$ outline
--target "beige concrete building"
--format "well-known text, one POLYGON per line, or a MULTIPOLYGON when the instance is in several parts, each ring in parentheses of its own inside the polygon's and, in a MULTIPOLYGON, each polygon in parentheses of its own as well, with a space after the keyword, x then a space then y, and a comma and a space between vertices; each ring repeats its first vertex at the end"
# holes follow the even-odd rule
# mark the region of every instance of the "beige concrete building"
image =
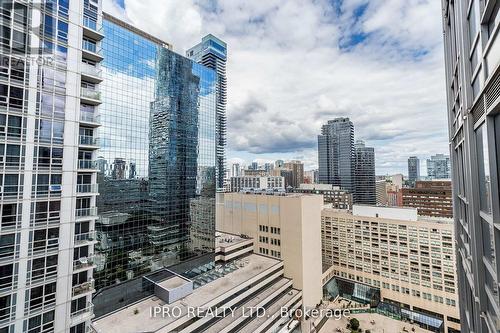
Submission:
POLYGON ((294 194, 286 195, 270 195, 235 193, 222 193, 218 195, 216 229, 221 232, 248 237, 254 239, 254 253, 278 259, 284 261, 284 276, 293 280, 293 287, 302 290, 304 306, 314 306, 322 300, 322 285, 321 277, 322 273, 321 252, 321 211, 323 203, 323 197, 319 195, 294 194))
POLYGON ((456 332, 460 331, 455 268, 455 252, 452 220, 443 218, 439 219, 423 218, 418 216, 415 208, 394 208, 355 205, 352 212, 329 209, 322 210, 322 225, 323 263, 326 268, 323 277, 324 285, 333 278, 344 279, 379 290, 381 301, 398 306, 402 309, 413 311, 417 317, 421 314, 442 320, 445 332, 456 332))

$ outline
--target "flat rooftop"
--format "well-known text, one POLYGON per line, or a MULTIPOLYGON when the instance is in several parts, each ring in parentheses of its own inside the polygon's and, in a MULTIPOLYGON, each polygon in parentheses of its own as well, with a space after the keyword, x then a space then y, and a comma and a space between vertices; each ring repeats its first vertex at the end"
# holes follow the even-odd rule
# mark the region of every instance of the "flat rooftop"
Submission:
POLYGON ((280 263, 282 261, 254 254, 243 258, 240 262, 248 262, 242 266, 228 274, 204 285, 194 290, 193 293, 180 300, 168 305, 156 296, 151 296, 108 315, 100 318, 92 323, 93 328, 99 333, 124 333, 155 332, 187 315, 188 308, 201 308, 215 298, 228 292, 255 276, 280 263), (176 317, 166 316, 165 317, 159 316, 155 317, 151 316, 152 310, 150 309, 161 306, 167 309, 181 309, 181 315, 176 317))
POLYGON ((233 246, 243 242, 246 242, 253 239, 249 238, 244 238, 240 236, 228 233, 221 232, 217 231, 216 233, 215 242, 215 248, 219 247, 224 248, 233 246))
POLYGON ((182 278, 178 276, 173 276, 173 277, 166 279, 168 280, 163 281, 158 284, 159 285, 164 288, 169 290, 174 289, 183 285, 187 283, 189 283, 189 281, 182 278))

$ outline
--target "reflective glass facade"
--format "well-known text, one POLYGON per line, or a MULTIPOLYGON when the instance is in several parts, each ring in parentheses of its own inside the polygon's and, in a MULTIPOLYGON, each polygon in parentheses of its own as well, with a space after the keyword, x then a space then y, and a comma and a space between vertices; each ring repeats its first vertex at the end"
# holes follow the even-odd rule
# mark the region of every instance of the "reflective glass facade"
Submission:
MULTIPOLYGON (((100 315, 118 304, 124 305, 141 296, 140 277, 150 272, 193 259, 199 265, 213 260, 215 228, 216 150, 216 95, 217 75, 214 71, 169 50, 156 40, 106 16, 104 21, 103 70, 101 125, 99 129, 100 145, 97 161, 99 190, 98 207, 100 217, 97 223, 96 267, 95 276, 98 292, 95 298, 96 314, 100 315), (117 293, 110 290, 119 285, 117 293)), ((188 270, 191 265, 183 265, 183 269, 188 270)))

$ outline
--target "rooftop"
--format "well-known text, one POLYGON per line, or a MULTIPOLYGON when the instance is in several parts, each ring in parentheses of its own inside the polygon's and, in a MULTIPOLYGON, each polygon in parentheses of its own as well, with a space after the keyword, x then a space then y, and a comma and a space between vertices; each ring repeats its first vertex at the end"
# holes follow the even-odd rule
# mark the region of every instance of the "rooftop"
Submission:
POLYGON ((104 317, 97 319, 92 325, 97 333, 123 333, 152 332, 158 331, 167 325, 187 316, 188 308, 200 308, 217 297, 229 292, 251 278, 265 271, 271 267, 280 263, 280 261, 270 258, 254 254, 252 254, 244 258, 245 264, 234 271, 224 276, 206 284, 193 291, 193 293, 180 300, 168 305, 156 296, 150 296, 136 303, 121 309, 104 317), (159 316, 155 317, 151 316, 151 308, 161 306, 170 311, 175 308, 181 309, 181 315, 177 317, 165 316, 159 316))

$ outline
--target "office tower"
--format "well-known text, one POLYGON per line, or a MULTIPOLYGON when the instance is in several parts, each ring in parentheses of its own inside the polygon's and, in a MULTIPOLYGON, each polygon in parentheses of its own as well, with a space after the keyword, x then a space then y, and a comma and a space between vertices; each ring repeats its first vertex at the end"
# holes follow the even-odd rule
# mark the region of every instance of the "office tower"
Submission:
POLYGON ((296 161, 291 161, 287 162, 284 164, 284 168, 289 170, 292 171, 292 180, 290 184, 289 185, 294 188, 298 188, 304 181, 304 166, 302 162, 298 161, 294 160, 296 161))
POLYGON ((286 163, 282 160, 276 160, 275 163, 275 168, 282 168, 284 167, 284 163, 286 163))
POLYGON ((272 163, 265 163, 264 168, 267 174, 269 175, 272 171, 274 168, 274 164, 272 163))
POLYGON ((427 160, 427 172, 428 178, 432 180, 435 179, 450 179, 450 172, 451 168, 449 156, 441 154, 437 154, 428 159, 427 160))
POLYGON ((217 116, 216 122, 217 152, 217 188, 222 190, 224 181, 225 159, 226 135, 226 118, 227 88, 226 66, 227 58, 227 43, 210 34, 202 38, 200 43, 186 51, 186 56, 203 65, 214 70, 217 74, 216 100, 217 116))
POLYGON ((98 68, 102 58, 99 53, 101 17, 100 1, 76 0, 34 4, 24 1, 4 1, 0 2, 2 34, 1 42, 0 113, 0 332, 86 332, 92 315, 91 296, 93 289, 91 261, 87 259, 93 251, 93 227, 95 216, 96 179, 93 161, 96 141, 92 133, 99 126, 95 112, 100 102, 98 87, 101 81, 98 68))
POLYGON ((230 192, 239 192, 245 189, 261 190, 272 189, 281 190, 285 191, 285 181, 283 177, 279 176, 262 176, 264 177, 256 176, 242 176, 238 177, 231 177, 230 182, 230 192))
POLYGON ((240 164, 236 163, 232 165, 231 172, 231 177, 237 177, 241 176, 241 169, 240 164))
POLYGON ((408 158, 408 179, 412 184, 420 178, 420 161, 418 157, 416 156, 412 156, 408 158))
POLYGON ((355 186, 354 195, 354 203, 375 205, 376 203, 375 169, 375 157, 374 148, 366 147, 364 141, 358 140, 355 145, 355 173, 354 182, 355 186))
POLYGON ((433 181, 417 181, 414 188, 403 188, 402 193, 403 207, 409 207, 416 208, 419 215, 426 216, 442 217, 453 218, 452 189, 451 181, 441 181, 435 180, 433 181))
POLYGON ((259 170, 259 166, 257 162, 253 161, 255 162, 252 162, 250 167, 247 169, 252 170, 256 171, 259 170))
POLYGON ((447 87, 449 130, 449 138, 453 171, 453 214, 455 219, 458 254, 457 267, 459 279, 460 303, 463 332, 473 332, 477 333, 496 332, 500 329, 500 315, 498 289, 500 274, 498 263, 500 255, 500 232, 496 222, 500 221, 499 193, 500 119, 498 112, 500 69, 500 57, 498 52, 500 45, 500 38, 498 32, 500 14, 498 1, 456 1, 442 0, 447 87))
POLYGON ((355 188, 354 179, 355 174, 354 165, 354 124, 347 118, 338 118, 328 121, 328 123, 322 126, 322 133, 318 137, 319 183, 326 184, 330 184, 334 186, 339 186, 343 189, 354 193, 355 188))
MULTIPOLYGON (((460 332, 460 325, 458 303, 458 292, 455 269, 454 224, 451 219, 439 218, 425 218, 417 215, 417 209, 367 206, 354 205, 352 212, 329 209, 322 209, 322 227, 323 265, 328 268, 323 275, 324 295, 330 299, 339 295, 345 298, 353 298, 372 307, 414 323, 433 332, 460 332)), ((385 327, 386 331, 393 332, 390 327, 385 327)))
POLYGON ((189 271, 192 265, 204 265, 213 261, 215 217, 216 167, 216 109, 218 77, 215 71, 170 50, 170 45, 109 15, 104 14, 103 71, 105 81, 101 84, 102 104, 100 110, 99 149, 97 153, 103 167, 98 178, 100 193, 98 200, 99 218, 96 225, 98 240, 95 253, 96 268, 94 274, 97 292, 94 297, 95 313, 98 317, 150 295, 151 291, 142 284, 150 273, 176 264, 182 272, 189 271), (189 260, 190 265, 178 265, 189 260))
POLYGON ((246 193, 225 193, 217 206, 219 210, 217 222, 217 230, 234 235, 244 235, 254 240, 254 252, 266 256, 283 260, 285 269, 284 276, 293 280, 295 288, 302 290, 303 304, 308 307, 313 307, 322 300, 321 287, 322 266, 320 257, 321 251, 321 210, 323 203, 321 196, 295 194, 287 195, 273 195, 246 193))

